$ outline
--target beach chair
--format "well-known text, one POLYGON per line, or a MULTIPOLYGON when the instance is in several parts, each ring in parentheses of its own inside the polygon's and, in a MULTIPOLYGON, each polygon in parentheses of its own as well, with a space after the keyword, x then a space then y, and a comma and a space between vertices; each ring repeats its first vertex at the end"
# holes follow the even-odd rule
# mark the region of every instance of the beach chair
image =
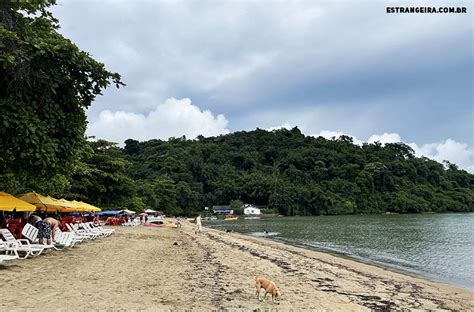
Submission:
POLYGON ((3 261, 14 260, 19 258, 17 256, 9 255, 0 255, 0 264, 3 264, 3 261))
POLYGON ((66 223, 66 228, 67 228, 69 232, 67 233, 72 233, 74 236, 74 241, 76 241, 76 243, 81 243, 88 240, 94 239, 94 237, 88 235, 84 235, 77 233, 76 234, 76 229, 71 225, 73 224, 66 223))
POLYGON ((80 237, 73 232, 69 231, 70 232, 64 232, 60 230, 62 229, 57 229, 57 232, 61 234, 58 235, 65 235, 70 237, 68 238, 64 238, 62 239, 70 240, 70 247, 74 247, 77 243, 80 243, 84 241, 86 239, 82 237, 80 237))
POLYGON ((88 223, 82 223, 80 225, 84 231, 86 231, 88 233, 92 233, 98 235, 100 237, 104 237, 109 235, 105 233, 96 228, 92 228, 88 223))
POLYGON ((97 234, 89 233, 83 230, 81 230, 75 227, 74 224, 66 224, 67 228, 76 235, 81 238, 84 239, 90 240, 98 238, 100 236, 97 234))
POLYGON ((70 248, 74 246, 75 243, 73 239, 73 233, 66 232, 62 232, 58 227, 55 232, 55 239, 54 243, 56 247, 70 248))
POLYGON ((22 235, 32 243, 36 246, 42 246, 44 250, 53 248, 58 249, 53 245, 39 244, 38 234, 39 230, 35 227, 28 223, 26 223, 22 231, 22 235))
POLYGON ((31 256, 37 256, 41 254, 45 249, 44 245, 35 244, 31 244, 27 239, 16 239, 8 229, 0 229, 0 233, 5 241, 5 242, 9 244, 9 248, 16 250, 16 254, 20 253, 25 255, 19 258, 25 259, 31 256))
POLYGON ((13 247, 13 244, 11 243, 0 241, 0 252, 5 252, 5 254, 0 254, 0 263, 1 265, 2 261, 13 260, 18 259, 20 258, 18 254, 17 249, 13 247))
POLYGON ((103 236, 110 236, 116 230, 110 229, 106 229, 100 226, 94 226, 91 221, 90 223, 84 223, 83 225, 87 231, 88 230, 89 230, 93 232, 96 232, 102 235, 103 236))

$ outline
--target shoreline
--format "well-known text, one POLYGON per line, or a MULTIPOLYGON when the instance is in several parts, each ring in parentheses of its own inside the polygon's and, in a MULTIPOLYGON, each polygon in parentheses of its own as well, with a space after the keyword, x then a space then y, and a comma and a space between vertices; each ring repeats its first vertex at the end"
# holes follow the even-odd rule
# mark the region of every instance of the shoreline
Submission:
POLYGON ((205 227, 202 233, 195 235, 193 223, 183 222, 183 228, 117 227, 113 236, 81 244, 76 248, 64 251, 52 251, 35 258, 15 261, 0 267, 1 275, 0 280, 8 291, 2 294, 0 310, 149 310, 198 311, 209 310, 250 311, 328 310, 335 311, 406 310, 452 310, 463 311, 474 310, 474 292, 444 284, 409 276, 352 260, 271 240, 258 238, 236 233, 229 233, 205 227), (261 302, 257 300, 255 293, 255 282, 251 271, 273 280, 284 294, 280 305, 273 304, 269 298, 261 302))
POLYGON ((458 220, 468 220, 462 224, 469 225, 468 221, 472 221, 472 213, 460 213, 459 217, 455 216, 450 217, 445 214, 438 213, 439 218, 431 217, 427 219, 421 216, 414 218, 406 218, 408 214, 396 216, 379 216, 375 215, 361 216, 326 216, 322 218, 316 216, 306 217, 299 216, 287 217, 289 222, 263 216, 258 221, 246 222, 242 220, 233 223, 217 222, 206 222, 205 225, 215 229, 224 230, 228 229, 248 236, 263 238, 307 249, 318 251, 372 265, 415 277, 420 277, 430 281, 443 283, 469 290, 474 291, 473 267, 470 260, 472 241, 471 237, 472 229, 463 228, 463 235, 451 225, 458 220), (402 234, 406 229, 406 223, 424 235, 420 237, 402 234), (342 227, 331 225, 340 222, 354 230, 353 235, 342 227), (372 238, 364 231, 370 231, 378 234, 372 238), (351 225, 353 221, 362 223, 362 226, 351 225), (429 224, 433 222, 437 225, 433 230, 429 224), (424 231, 422 226, 428 226, 430 231, 424 231), (302 229, 301 235, 298 229, 303 226, 309 229, 302 229), (265 236, 264 229, 271 233, 265 236), (393 235, 385 235, 385 230, 393 235), (342 219, 328 220, 333 217, 342 219), (463 244, 455 243, 462 240, 463 244), (372 221, 371 216, 377 218, 372 221), (457 241, 457 235, 461 235, 457 241))
POLYGON ((463 289, 469 291, 474 292, 474 290, 464 285, 457 284, 453 282, 446 280, 438 279, 434 276, 425 275, 421 273, 414 270, 412 271, 406 268, 399 266, 386 263, 380 261, 374 260, 368 258, 364 258, 338 251, 309 245, 301 243, 287 241, 282 239, 268 237, 257 237, 243 233, 238 233, 245 236, 246 236, 270 240, 273 241, 280 242, 280 243, 299 248, 311 250, 318 252, 325 253, 332 256, 341 258, 353 261, 391 271, 395 273, 403 274, 412 277, 426 280, 430 282, 437 283, 445 284, 451 286, 463 289))
MULTIPOLYGON (((371 260, 367 260, 353 257, 345 254, 326 250, 311 246, 281 240, 269 237, 258 237, 243 233, 235 232, 231 235, 239 236, 244 239, 258 242, 264 245, 268 242, 275 244, 278 248, 285 249, 285 246, 299 254, 305 254, 306 252, 315 253, 321 258, 328 258, 335 262, 342 262, 359 268, 363 266, 364 270, 373 271, 377 271, 383 275, 387 274, 393 277, 401 278, 405 280, 409 280, 418 286, 421 285, 440 290, 443 289, 442 292, 450 293, 454 295, 463 294, 467 300, 466 303, 468 308, 457 307, 455 308, 449 308, 441 303, 443 301, 439 299, 440 304, 439 308, 450 310, 474 310, 474 291, 468 288, 442 281, 431 279, 424 275, 412 272, 382 264, 376 263, 371 260), (301 248, 301 251, 296 251, 301 248)), ((226 235, 222 230, 211 228, 207 228, 213 231, 220 232, 220 235, 226 235)), ((436 298, 431 298, 435 301, 439 300, 436 298)), ((388 305, 387 308, 395 308, 388 305)))

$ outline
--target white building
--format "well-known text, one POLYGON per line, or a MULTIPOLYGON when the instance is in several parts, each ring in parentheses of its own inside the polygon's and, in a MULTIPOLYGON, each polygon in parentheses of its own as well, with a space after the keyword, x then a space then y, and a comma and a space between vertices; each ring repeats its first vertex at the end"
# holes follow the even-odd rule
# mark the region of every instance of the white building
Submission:
POLYGON ((247 215, 260 215, 261 213, 260 209, 257 208, 251 205, 246 205, 244 209, 244 214, 247 215))

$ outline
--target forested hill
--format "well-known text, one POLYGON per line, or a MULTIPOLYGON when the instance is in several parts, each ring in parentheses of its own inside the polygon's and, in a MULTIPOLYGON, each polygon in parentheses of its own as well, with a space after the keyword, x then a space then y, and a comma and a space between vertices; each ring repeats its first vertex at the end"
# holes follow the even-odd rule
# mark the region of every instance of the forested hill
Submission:
POLYGON ((291 215, 347 214, 358 213, 449 211, 474 211, 474 175, 458 169, 456 165, 447 163, 447 168, 433 160, 415 157, 412 149, 403 143, 354 145, 350 137, 343 136, 334 140, 305 136, 295 127, 291 130, 282 129, 270 132, 258 129, 250 132, 240 132, 209 138, 199 137, 195 140, 174 138, 167 141, 153 140, 142 142, 128 139, 123 150, 105 141, 90 142, 94 152, 85 159, 85 164, 93 169, 80 172, 74 176, 70 195, 79 196, 83 195, 93 202, 106 207, 126 206, 131 209, 158 208, 174 214, 188 214, 201 210, 206 206, 226 205, 235 200, 271 208, 280 214, 291 215))

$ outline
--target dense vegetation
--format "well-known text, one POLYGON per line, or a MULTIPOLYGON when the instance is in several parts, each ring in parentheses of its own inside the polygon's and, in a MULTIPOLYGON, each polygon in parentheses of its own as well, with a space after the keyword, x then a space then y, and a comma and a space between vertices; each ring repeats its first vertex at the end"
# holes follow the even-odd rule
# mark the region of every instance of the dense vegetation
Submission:
POLYGON ((412 149, 403 143, 354 145, 350 137, 343 136, 333 140, 305 136, 295 127, 291 130, 282 129, 269 132, 259 129, 249 132, 241 132, 210 138, 199 137, 195 140, 173 138, 167 141, 151 140, 144 142, 128 139, 123 150, 108 141, 88 142, 93 150, 84 160, 84 167, 72 177, 71 195, 82 197, 105 207, 126 207, 133 209, 158 208, 174 214, 190 214, 207 206, 228 204, 234 200, 268 207, 281 214, 292 215, 347 214, 393 212, 415 212, 474 211, 474 175, 458 169, 454 164, 446 163, 446 167, 433 160, 415 157, 412 149))
POLYGON ((402 144, 367 144, 363 146, 354 145, 351 138, 345 136, 332 140, 304 136, 297 128, 289 130, 239 132, 212 138, 199 137, 195 140, 180 138, 142 142, 128 139, 123 149, 112 143, 101 140, 92 142, 84 137, 86 122, 85 110, 108 84, 122 85, 119 75, 106 70, 104 66, 58 33, 58 22, 48 10, 55 0, 34 0, 30 1, 1 1, 0 7, 0 190, 15 194, 33 190, 48 195, 84 200, 104 208, 127 208, 140 211, 148 207, 163 210, 170 214, 191 214, 207 206, 233 204, 244 202, 267 207, 280 214, 291 215, 348 214, 358 213, 446 211, 474 211, 474 176, 449 163, 445 166, 432 160, 416 157, 409 146, 402 144))
POLYGON ((122 84, 118 74, 107 71, 102 63, 96 61, 70 41, 58 33, 59 23, 47 9, 56 2, 52 0, 34 0, 30 1, 0 1, 0 189, 21 188, 43 189, 49 191, 59 190, 67 185, 67 179, 77 162, 80 150, 85 143, 84 134, 87 125, 85 110, 102 90, 112 83, 118 86, 122 84))

